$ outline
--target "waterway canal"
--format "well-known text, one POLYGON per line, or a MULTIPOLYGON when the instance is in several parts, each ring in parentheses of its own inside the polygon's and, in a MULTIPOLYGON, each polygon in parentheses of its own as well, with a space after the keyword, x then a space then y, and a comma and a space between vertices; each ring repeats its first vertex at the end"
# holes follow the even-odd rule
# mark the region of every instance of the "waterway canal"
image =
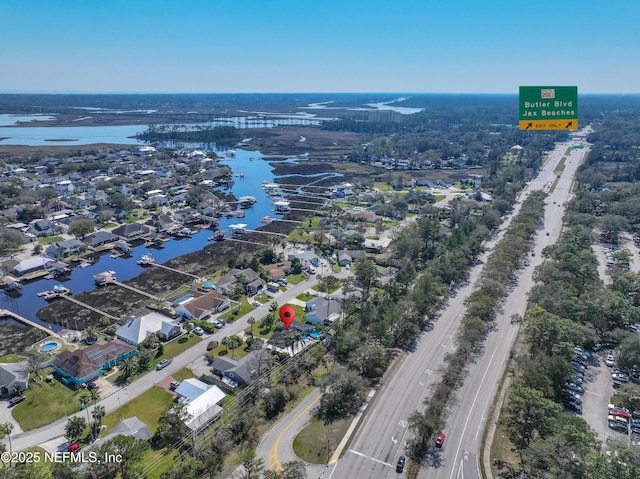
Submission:
MULTIPOLYGON (((41 322, 36 316, 36 312, 48 304, 45 300, 37 296, 38 292, 52 289, 55 284, 62 284, 74 293, 89 291, 95 288, 93 275, 105 271, 115 271, 118 281, 125 281, 136 277, 143 269, 135 262, 144 254, 151 254, 158 263, 163 263, 179 256, 202 249, 210 242, 206 241, 212 234, 212 230, 204 229, 188 239, 173 239, 165 243, 163 249, 147 248, 142 245, 135 248, 131 258, 111 258, 109 253, 104 253, 97 262, 86 268, 74 267, 68 280, 64 281, 43 279, 23 285, 21 296, 13 297, 0 292, 0 308, 5 308, 48 327, 48 323, 41 322)), ((247 229, 256 229, 261 225, 259 220, 265 216, 282 218, 274 213, 271 200, 262 188, 262 181, 271 182, 275 179, 272 168, 268 162, 260 159, 261 153, 254 151, 247 151, 236 149, 236 156, 223 162, 231 167, 235 174, 244 173, 243 177, 235 176, 233 185, 228 190, 237 198, 244 196, 253 196, 258 200, 253 207, 245 210, 245 218, 220 218, 220 229, 227 232, 230 224, 240 223, 247 224, 247 229)), ((54 330, 59 330, 60 326, 52 325, 54 330)), ((75 329, 73 324, 63 325, 75 329)))

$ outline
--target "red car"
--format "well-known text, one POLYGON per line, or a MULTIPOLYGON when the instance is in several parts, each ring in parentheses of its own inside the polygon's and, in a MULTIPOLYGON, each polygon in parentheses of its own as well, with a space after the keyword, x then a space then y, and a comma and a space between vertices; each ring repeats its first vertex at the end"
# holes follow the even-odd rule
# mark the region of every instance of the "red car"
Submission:
POLYGON ((437 448, 441 448, 443 446, 445 439, 445 435, 442 433, 440 433, 437 437, 435 443, 437 448))
POLYGON ((621 410, 616 408, 612 408, 610 409, 609 410, 609 415, 612 415, 622 417, 626 419, 630 419, 630 415, 624 411, 621 410))
POLYGON ((78 443, 74 443, 70 445, 67 447, 68 452, 74 453, 80 450, 81 448, 79 444, 78 443))

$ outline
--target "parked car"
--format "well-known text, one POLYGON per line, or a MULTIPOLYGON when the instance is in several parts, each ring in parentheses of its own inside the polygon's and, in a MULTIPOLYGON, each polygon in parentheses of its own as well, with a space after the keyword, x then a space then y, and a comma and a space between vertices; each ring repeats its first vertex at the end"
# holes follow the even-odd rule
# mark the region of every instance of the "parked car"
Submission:
POLYGON ((26 399, 26 396, 24 395, 13 396, 9 401, 9 407, 12 407, 18 404, 26 399))
POLYGON ((163 359, 157 364, 156 369, 157 370, 161 370, 168 366, 172 362, 172 358, 166 358, 164 359, 163 359))
POLYGON ((198 326, 193 329, 194 334, 200 336, 204 335, 204 329, 198 326))
POLYGON ((172 392, 173 391, 179 386, 181 382, 175 380, 171 382, 169 388, 172 392))
POLYGON ((212 323, 216 329, 222 329, 224 326, 223 322, 222 322, 218 320, 212 320, 212 323))
POLYGON ((260 307, 261 305, 261 303, 259 301, 255 300, 254 299, 251 303, 252 306, 256 307, 260 307))
POLYGON ((565 389, 568 390, 573 391, 579 394, 583 394, 585 392, 584 391, 583 387, 578 385, 570 382, 565 384, 565 389))
POLYGON ((442 433, 440 433, 437 437, 435 442, 436 446, 436 447, 440 448, 443 446, 445 439, 445 435, 442 433))
POLYGON ((563 398, 563 403, 571 403, 571 402, 582 405, 582 401, 580 398, 576 397, 567 396, 563 398))
POLYGON ((568 403, 564 403, 564 407, 569 410, 572 411, 576 412, 578 414, 582 414, 583 407, 582 404, 579 404, 575 402, 566 402, 568 403))
POLYGON ((400 473, 403 472, 404 466, 405 466, 405 462, 406 460, 404 456, 400 456, 397 463, 396 468, 396 472, 400 473))
POLYGON ((612 367, 614 366, 614 359, 613 355, 609 354, 606 358, 605 363, 607 366, 612 367))
POLYGON ((68 452, 74 453, 80 450, 81 448, 81 446, 77 443, 73 443, 69 445, 67 449, 68 452))
POLYGON ((99 385, 94 382, 90 382, 88 383, 87 384, 87 388, 90 390, 99 389, 99 385))

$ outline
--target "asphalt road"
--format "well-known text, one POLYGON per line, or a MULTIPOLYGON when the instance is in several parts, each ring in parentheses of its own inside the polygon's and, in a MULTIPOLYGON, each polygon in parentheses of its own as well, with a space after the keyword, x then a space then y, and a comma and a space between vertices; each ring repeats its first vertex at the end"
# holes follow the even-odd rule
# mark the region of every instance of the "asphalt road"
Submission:
MULTIPOLYGON (((504 302, 503 312, 497 317, 494 331, 489 334, 483 351, 470 366, 465 383, 450 406, 445 433, 447 437, 444 448, 430 456, 428 478, 479 478, 477 457, 486 417, 508 357, 510 349, 517 332, 517 325, 510 324, 510 317, 516 313, 523 314, 526 304, 526 295, 531 286, 533 269, 540 261, 540 253, 544 247, 555 242, 561 232, 564 203, 568 200, 573 177, 585 150, 573 150, 565 163, 565 168, 554 190, 549 196, 545 210, 545 228, 538 234, 534 248, 536 256, 530 258, 529 265, 520 271, 518 285, 504 302)), ((463 302, 470 293, 481 272, 481 265, 472 268, 469 284, 459 290, 435 323, 432 330, 423 334, 416 351, 406 356, 395 375, 382 386, 348 449, 330 471, 327 477, 340 479, 357 477, 378 478, 397 477, 395 465, 400 455, 406 455, 406 446, 411 437, 407 428, 409 415, 421 406, 432 385, 440 380, 444 354, 454 351, 454 338, 465 310, 463 302)), ((521 198, 536 190, 549 190, 556 178, 554 170, 571 144, 564 143, 557 146, 537 175, 522 193, 521 198)), ((521 206, 517 203, 512 214, 507 218, 497 238, 488 245, 484 254, 480 259, 484 262, 521 206)))
MULTIPOLYGON (((259 320, 268 314, 268 304, 264 304, 234 322, 229 324, 220 332, 214 335, 205 335, 202 341, 181 354, 175 357, 170 365, 160 371, 151 371, 123 388, 119 388, 116 392, 98 402, 104 407, 107 413, 114 411, 127 402, 131 401, 157 384, 162 380, 197 360, 203 360, 209 338, 214 339, 235 334, 242 335, 244 330, 248 326, 247 319, 252 316, 259 320)), ((87 411, 81 411, 73 415, 65 417, 48 425, 12 436, 12 449, 16 451, 46 443, 51 444, 52 439, 59 438, 59 444, 65 443, 64 427, 70 417, 79 415, 86 418, 87 411)), ((309 279, 295 285, 289 285, 289 290, 276 294, 275 299, 280 306, 286 303, 316 284, 316 277, 312 275, 309 279)), ((344 269, 339 273, 332 273, 339 278, 345 278, 353 275, 349 270, 344 269)), ((329 272, 328 265, 324 270, 329 272)), ((2 441, 8 443, 5 437, 2 441)))

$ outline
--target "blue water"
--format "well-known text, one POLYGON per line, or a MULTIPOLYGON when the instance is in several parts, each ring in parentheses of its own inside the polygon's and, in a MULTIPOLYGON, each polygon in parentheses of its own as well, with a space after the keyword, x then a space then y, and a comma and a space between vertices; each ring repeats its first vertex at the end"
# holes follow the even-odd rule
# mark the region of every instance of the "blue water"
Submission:
POLYGON ((51 351, 59 347, 61 345, 57 342, 48 342, 40 347, 41 351, 46 352, 51 351))
MULTIPOLYGON (((105 271, 114 270, 119 281, 126 281, 139 275, 143 268, 135 262, 144 254, 152 255, 158 263, 164 263, 179 256, 202 249, 212 243, 206 240, 212 235, 212 230, 204 229, 188 239, 171 240, 165 243, 162 249, 146 248, 142 245, 135 248, 131 258, 111 258, 110 253, 106 253, 94 264, 85 268, 73 267, 70 279, 62 282, 65 287, 70 288, 73 294, 95 289, 93 275, 105 271)), ((247 224, 247 229, 255 229, 261 226, 260 219, 265 216, 281 218, 272 211, 272 204, 262 188, 262 181, 273 182, 274 176, 271 167, 267 161, 256 159, 262 156, 259 152, 251 152, 237 149, 235 158, 225 161, 232 169, 234 173, 244 172, 244 177, 234 177, 234 183, 227 191, 232 192, 236 198, 243 196, 254 196, 258 201, 251 209, 245 209, 245 218, 221 218, 219 228, 228 232, 229 225, 239 223, 247 224)), ((48 323, 40 321, 36 316, 36 311, 48 305, 45 300, 37 296, 38 291, 52 290, 55 285, 61 283, 61 279, 43 279, 22 285, 22 295, 16 298, 0 292, 0 307, 13 311, 48 328, 48 323)), ((78 329, 71 318, 62 325, 51 325, 55 331, 65 328, 78 329)))
POLYGON ((100 143, 111 144, 145 144, 143 142, 131 137, 147 128, 143 125, 123 125, 119 126, 85 126, 57 127, 0 127, 0 138, 7 138, 0 141, 0 145, 15 145, 38 146, 46 145, 55 146, 84 145, 100 143), (57 139, 64 139, 70 141, 50 141, 57 139))

